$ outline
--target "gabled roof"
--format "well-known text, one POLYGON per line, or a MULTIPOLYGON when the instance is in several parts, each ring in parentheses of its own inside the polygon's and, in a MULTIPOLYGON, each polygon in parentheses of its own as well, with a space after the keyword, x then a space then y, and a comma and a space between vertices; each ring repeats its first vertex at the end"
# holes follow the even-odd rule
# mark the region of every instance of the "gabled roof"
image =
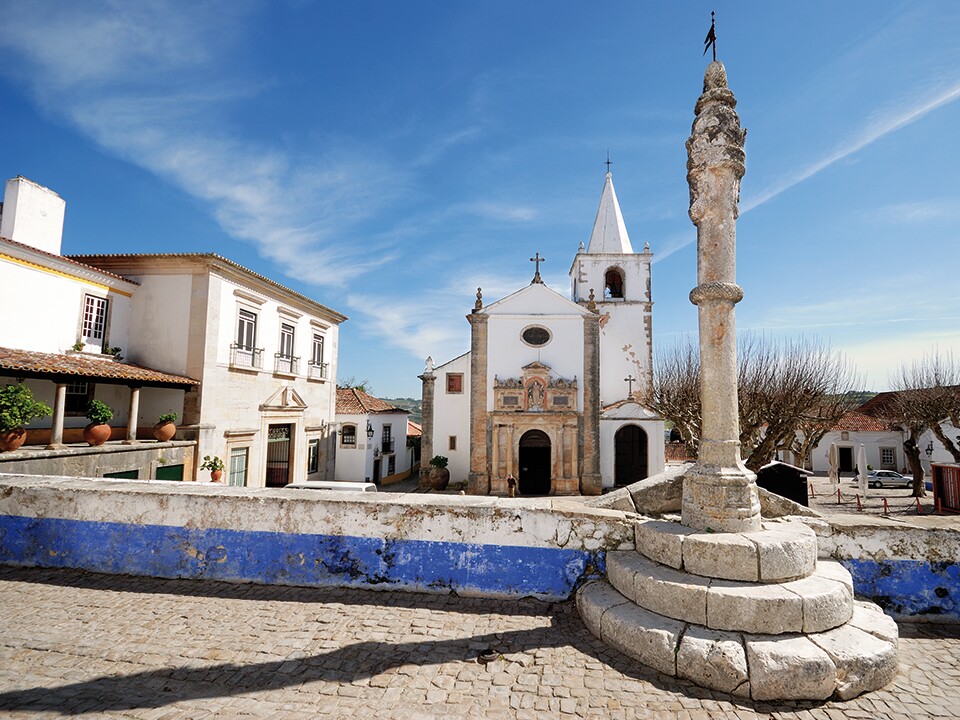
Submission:
POLYGON ((612 180, 612 174, 607 172, 598 210, 588 247, 586 252, 594 254, 607 253, 618 253, 625 254, 634 252, 626 229, 612 180))
POLYGON ((422 434, 422 426, 408 419, 407 424, 407 437, 420 437, 422 434))
POLYGON ((486 306, 478 312, 491 315, 502 314, 545 315, 574 315, 587 316, 593 314, 583 306, 573 302, 563 295, 542 283, 533 283, 514 292, 499 300, 486 306))
POLYGON ((8 348, 0 348, 0 376, 10 377, 47 379, 54 381, 85 379, 108 384, 144 385, 154 387, 171 387, 185 389, 201 383, 188 377, 171 374, 129 363, 115 362, 112 357, 81 353, 69 354, 55 354, 8 348))
POLYGON ((337 389, 336 414, 354 415, 391 413, 409 413, 409 411, 389 404, 356 388, 337 389))

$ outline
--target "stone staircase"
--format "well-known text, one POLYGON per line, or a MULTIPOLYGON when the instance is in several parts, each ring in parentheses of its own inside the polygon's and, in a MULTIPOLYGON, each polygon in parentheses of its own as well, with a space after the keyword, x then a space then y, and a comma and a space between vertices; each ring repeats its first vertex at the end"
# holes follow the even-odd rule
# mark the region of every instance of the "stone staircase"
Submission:
POLYGON ((742 533, 701 533, 669 520, 640 520, 635 523, 635 550, 607 553, 607 580, 588 583, 577 592, 577 607, 588 629, 608 645, 662 673, 685 678, 703 687, 760 700, 851 698, 891 683, 897 672, 897 625, 874 604, 854 600, 851 575, 840 563, 817 559, 817 537, 809 527, 794 521, 764 522, 762 531, 742 533))

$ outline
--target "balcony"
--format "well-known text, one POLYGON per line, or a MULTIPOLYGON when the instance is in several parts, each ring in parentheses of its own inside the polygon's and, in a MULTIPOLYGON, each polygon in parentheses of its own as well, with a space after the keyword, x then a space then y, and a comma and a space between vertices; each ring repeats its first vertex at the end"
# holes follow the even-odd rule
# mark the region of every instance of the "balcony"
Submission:
POLYGON ((308 378, 316 380, 328 380, 328 363, 311 361, 308 364, 308 378))
POLYGON ((284 374, 295 375, 298 373, 299 357, 290 356, 279 353, 275 354, 274 372, 284 374))
POLYGON ((394 439, 390 438, 381 440, 381 451, 383 454, 392 453, 394 452, 394 439))
POLYGON ((262 369, 262 358, 263 348, 247 347, 234 343, 230 345, 230 363, 231 367, 258 369, 262 369))

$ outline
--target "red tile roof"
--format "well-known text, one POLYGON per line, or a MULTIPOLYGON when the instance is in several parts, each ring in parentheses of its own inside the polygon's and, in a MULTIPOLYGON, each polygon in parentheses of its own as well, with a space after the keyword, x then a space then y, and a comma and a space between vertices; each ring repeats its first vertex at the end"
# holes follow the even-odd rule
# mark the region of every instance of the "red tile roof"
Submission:
POLYGON ((852 411, 845 414, 837 424, 831 429, 834 431, 850 431, 883 432, 891 429, 888 423, 859 411, 852 411))
POLYGON ((367 414, 390 413, 408 413, 409 411, 389 404, 382 400, 374 397, 356 388, 337 389, 336 414, 367 414))
POLYGON ((407 426, 407 437, 420 437, 422 434, 422 426, 408 419, 407 426))
POLYGON ((73 376, 117 384, 141 384, 149 386, 165 386, 187 387, 201 384, 188 377, 166 373, 130 363, 118 362, 107 356, 78 353, 63 355, 0 347, 0 376, 44 378, 54 379, 59 376, 73 376))

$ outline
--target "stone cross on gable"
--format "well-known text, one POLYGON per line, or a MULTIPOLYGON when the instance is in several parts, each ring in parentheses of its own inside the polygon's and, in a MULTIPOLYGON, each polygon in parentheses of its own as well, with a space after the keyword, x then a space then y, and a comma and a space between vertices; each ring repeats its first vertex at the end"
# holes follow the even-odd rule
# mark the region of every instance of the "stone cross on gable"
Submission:
POLYGON ((539 271, 539 265, 541 262, 545 262, 545 258, 540 257, 538 252, 536 252, 535 257, 530 258, 530 262, 535 262, 536 266, 535 276, 531 282, 531 284, 543 284, 539 271))
POLYGON ((631 375, 629 375, 623 380, 628 383, 628 398, 632 397, 632 385, 637 379, 631 375))

